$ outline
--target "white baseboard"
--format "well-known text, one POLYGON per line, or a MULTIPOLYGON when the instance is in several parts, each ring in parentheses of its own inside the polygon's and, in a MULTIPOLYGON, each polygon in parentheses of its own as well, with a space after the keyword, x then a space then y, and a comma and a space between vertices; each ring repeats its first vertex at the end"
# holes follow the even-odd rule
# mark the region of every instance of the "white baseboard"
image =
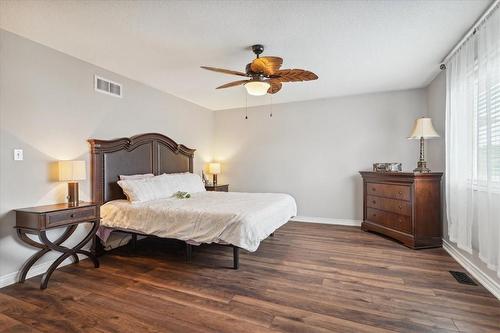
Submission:
MULTIPOLYGON (((7 286, 18 282, 18 277, 21 271, 17 271, 1 276, 0 277, 0 289, 7 286)), ((53 261, 47 262, 32 266, 27 275, 27 279, 41 274, 45 273, 53 261)), ((65 266, 69 264, 73 263, 72 258, 68 258, 59 265, 58 268, 65 266)), ((88 259, 83 255, 78 255, 80 260, 88 259)))
POLYGON ((347 219, 346 219, 325 218, 319 217, 295 216, 297 217, 292 218, 291 221, 300 222, 313 223, 326 224, 335 225, 356 226, 360 226, 362 221, 361 220, 347 219))
POLYGON ((472 262, 457 250, 454 245, 447 240, 443 239, 443 248, 468 272, 480 283, 497 298, 500 299, 500 284, 495 281, 472 262))

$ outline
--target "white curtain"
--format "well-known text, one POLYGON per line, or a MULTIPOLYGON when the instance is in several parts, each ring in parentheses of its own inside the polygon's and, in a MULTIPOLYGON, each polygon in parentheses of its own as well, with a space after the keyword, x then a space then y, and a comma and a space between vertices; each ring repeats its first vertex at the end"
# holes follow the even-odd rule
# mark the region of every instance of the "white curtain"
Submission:
POLYGON ((446 78, 447 84, 446 136, 446 209, 448 221, 448 232, 450 240, 456 243, 458 247, 470 253, 476 252, 483 261, 500 276, 500 11, 497 7, 478 28, 475 34, 469 38, 450 60, 447 66, 446 78))

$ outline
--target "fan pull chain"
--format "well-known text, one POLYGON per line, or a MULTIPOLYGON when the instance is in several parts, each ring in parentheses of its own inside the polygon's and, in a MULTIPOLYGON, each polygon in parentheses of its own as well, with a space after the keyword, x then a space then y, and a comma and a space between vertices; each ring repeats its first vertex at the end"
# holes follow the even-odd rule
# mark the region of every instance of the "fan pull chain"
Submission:
POLYGON ((245 90, 245 118, 247 121, 248 117, 248 95, 245 90))
POLYGON ((274 95, 270 94, 270 118, 274 117, 273 116, 273 96, 274 95))

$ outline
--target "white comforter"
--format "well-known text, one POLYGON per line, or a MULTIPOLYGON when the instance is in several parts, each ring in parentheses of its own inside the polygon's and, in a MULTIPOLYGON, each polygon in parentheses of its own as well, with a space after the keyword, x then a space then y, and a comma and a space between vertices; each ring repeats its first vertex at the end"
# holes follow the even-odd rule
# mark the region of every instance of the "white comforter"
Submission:
POLYGON ((145 234, 168 238, 172 238, 200 243, 228 243, 253 252, 258 248, 260 242, 298 213, 294 197, 286 194, 266 193, 216 192, 196 192, 188 199, 169 198, 133 204, 125 200, 117 200, 108 202, 101 207, 102 226, 119 229, 133 230, 145 234))

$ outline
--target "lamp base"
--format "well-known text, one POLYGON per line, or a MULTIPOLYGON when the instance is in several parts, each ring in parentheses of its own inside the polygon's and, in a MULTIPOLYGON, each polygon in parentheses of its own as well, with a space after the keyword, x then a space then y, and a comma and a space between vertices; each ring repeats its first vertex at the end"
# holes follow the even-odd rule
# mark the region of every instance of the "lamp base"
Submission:
POLYGON ((416 168, 412 171, 422 173, 427 173, 431 171, 431 170, 427 168, 426 163, 426 161, 418 161, 417 164, 417 168, 416 168))
POLYGON ((69 182, 68 185, 68 197, 67 195, 68 200, 68 204, 71 206, 78 206, 79 202, 79 186, 78 182, 69 182))
POLYGON ((215 174, 213 174, 213 186, 217 186, 217 175, 215 174))

